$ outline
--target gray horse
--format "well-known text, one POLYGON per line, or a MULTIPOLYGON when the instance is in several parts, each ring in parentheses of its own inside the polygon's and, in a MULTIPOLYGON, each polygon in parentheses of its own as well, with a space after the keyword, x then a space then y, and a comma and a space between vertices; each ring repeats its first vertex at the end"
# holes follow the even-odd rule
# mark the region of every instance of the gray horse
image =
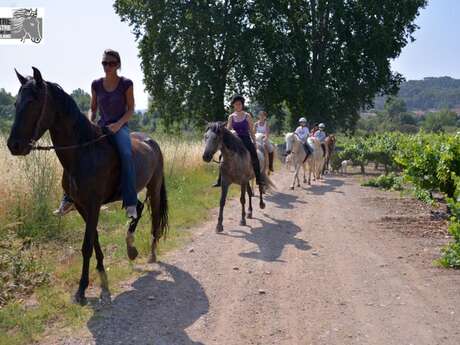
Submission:
MULTIPOLYGON (((249 198, 249 205, 247 218, 252 219, 252 200, 253 192, 249 183, 255 176, 249 152, 240 139, 226 128, 226 122, 216 122, 208 125, 205 134, 205 147, 202 159, 206 162, 210 162, 217 151, 220 150, 223 158, 220 167, 222 177, 220 207, 216 232, 223 232, 223 212, 229 187, 233 183, 241 186, 241 191, 240 200, 242 207, 242 212, 240 225, 246 225, 245 196, 247 191, 249 198)), ((259 186, 260 202, 259 204, 261 209, 265 209, 265 204, 263 200, 263 195, 264 191, 262 186, 259 186)), ((267 186, 273 186, 273 184, 265 173, 261 170, 261 174, 267 186)))

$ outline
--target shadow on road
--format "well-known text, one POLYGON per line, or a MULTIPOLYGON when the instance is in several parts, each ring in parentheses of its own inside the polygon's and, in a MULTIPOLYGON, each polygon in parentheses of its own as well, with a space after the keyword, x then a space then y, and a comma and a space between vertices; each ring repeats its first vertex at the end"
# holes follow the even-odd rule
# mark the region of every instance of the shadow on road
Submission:
POLYGON ((96 313, 88 322, 88 328, 92 333, 97 345, 135 344, 140 345, 169 345, 173 344, 182 345, 203 345, 202 343, 191 340, 184 330, 209 311, 209 301, 200 283, 188 273, 172 265, 161 263, 162 271, 155 271, 139 278, 132 285, 134 289, 118 295, 107 309, 96 313))
POLYGON ((298 204, 307 204, 307 202, 301 200, 300 201, 298 196, 296 195, 289 194, 280 192, 276 192, 272 195, 265 195, 264 200, 271 202, 278 208, 285 209, 293 209, 297 206, 298 208, 298 204))
POLYGON ((234 230, 229 232, 227 236, 242 238, 258 246, 258 251, 240 253, 239 255, 243 257, 271 262, 285 262, 279 259, 286 245, 294 245, 297 249, 305 251, 312 248, 307 241, 295 237, 302 229, 292 222, 287 220, 281 220, 270 218, 274 222, 268 222, 262 219, 258 219, 261 223, 260 227, 250 229, 249 232, 241 230, 234 230))
POLYGON ((312 184, 311 186, 305 187, 303 189, 308 192, 315 195, 323 195, 331 192, 344 194, 342 193, 344 192, 336 190, 340 187, 346 183, 342 180, 331 178, 325 178, 327 179, 323 180, 321 184, 312 184))

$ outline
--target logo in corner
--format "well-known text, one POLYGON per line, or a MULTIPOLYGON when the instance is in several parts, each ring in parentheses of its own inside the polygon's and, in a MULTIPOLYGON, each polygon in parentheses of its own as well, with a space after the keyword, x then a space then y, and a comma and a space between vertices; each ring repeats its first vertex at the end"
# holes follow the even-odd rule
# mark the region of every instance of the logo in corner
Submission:
POLYGON ((37 44, 43 41, 43 9, 39 8, 8 8, 0 7, 0 44, 37 44))

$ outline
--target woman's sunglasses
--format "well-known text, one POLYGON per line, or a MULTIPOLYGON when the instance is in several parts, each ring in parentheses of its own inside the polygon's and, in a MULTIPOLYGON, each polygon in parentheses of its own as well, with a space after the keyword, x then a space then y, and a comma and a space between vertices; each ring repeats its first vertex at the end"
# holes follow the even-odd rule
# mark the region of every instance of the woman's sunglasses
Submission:
POLYGON ((118 62, 114 61, 102 61, 102 65, 105 67, 106 66, 114 67, 118 65, 118 62))

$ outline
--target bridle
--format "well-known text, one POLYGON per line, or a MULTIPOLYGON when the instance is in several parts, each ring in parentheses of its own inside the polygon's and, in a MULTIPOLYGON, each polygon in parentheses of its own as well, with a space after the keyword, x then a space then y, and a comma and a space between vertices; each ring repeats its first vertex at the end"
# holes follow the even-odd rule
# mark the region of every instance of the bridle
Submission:
POLYGON ((35 127, 34 134, 30 143, 28 144, 31 146, 31 150, 45 151, 52 150, 58 151, 59 150, 65 150, 82 148, 93 144, 114 133, 103 134, 96 138, 81 144, 70 145, 66 146, 57 146, 53 145, 49 146, 41 146, 36 144, 39 139, 39 137, 43 120, 47 106, 48 98, 48 89, 47 82, 43 80, 44 90, 44 101, 41 109, 39 118, 35 127))

